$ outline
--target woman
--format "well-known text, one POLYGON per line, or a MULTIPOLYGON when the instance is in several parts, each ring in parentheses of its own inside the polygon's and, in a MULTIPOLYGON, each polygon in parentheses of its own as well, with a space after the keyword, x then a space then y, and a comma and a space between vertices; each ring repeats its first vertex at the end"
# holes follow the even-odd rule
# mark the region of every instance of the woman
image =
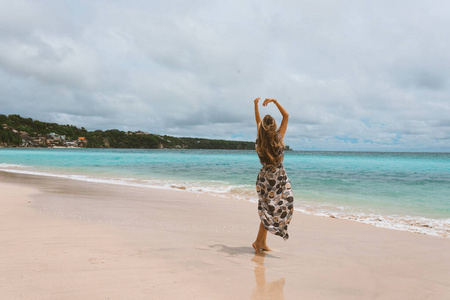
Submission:
POLYGON ((268 98, 264 101, 263 106, 273 103, 276 105, 283 117, 280 127, 278 129, 274 118, 267 114, 261 122, 258 105, 260 98, 254 99, 255 109, 255 117, 257 125, 257 131, 256 150, 262 165, 257 178, 256 185, 258 196, 258 211, 261 221, 258 234, 255 241, 252 245, 256 253, 260 253, 261 250, 268 251, 272 250, 266 244, 267 231, 279 236, 286 240, 290 237, 287 232, 287 227, 291 220, 293 212, 293 196, 291 186, 282 162, 284 155, 284 145, 283 140, 287 127, 289 115, 285 109, 279 104, 277 100, 268 98))

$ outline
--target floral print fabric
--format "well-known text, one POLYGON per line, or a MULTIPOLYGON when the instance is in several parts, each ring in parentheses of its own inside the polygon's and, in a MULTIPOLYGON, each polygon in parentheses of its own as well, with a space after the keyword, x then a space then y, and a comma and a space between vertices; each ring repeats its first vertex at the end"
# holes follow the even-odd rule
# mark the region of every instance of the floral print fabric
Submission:
POLYGON ((287 176, 283 163, 280 163, 276 166, 263 164, 263 165, 258 174, 256 182, 256 188, 258 195, 258 212, 261 220, 267 230, 272 233, 281 237, 286 241, 289 237, 287 231, 288 225, 291 220, 293 212, 293 202, 294 200, 290 182, 287 176))

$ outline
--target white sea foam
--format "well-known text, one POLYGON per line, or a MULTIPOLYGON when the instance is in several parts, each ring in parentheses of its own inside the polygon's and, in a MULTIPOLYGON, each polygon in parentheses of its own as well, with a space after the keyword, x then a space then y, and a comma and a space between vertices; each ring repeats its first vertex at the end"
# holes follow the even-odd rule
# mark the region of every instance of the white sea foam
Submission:
POLYGON ((122 185, 151 188, 166 189, 184 190, 188 192, 213 194, 219 196, 227 196, 231 194, 238 195, 245 192, 246 185, 236 185, 232 186, 220 181, 187 181, 171 180, 149 179, 123 178, 119 178, 95 176, 91 176, 72 174, 62 174, 38 171, 21 165, 7 164, 0 164, 0 171, 3 171, 13 173, 62 178, 97 183, 115 184, 122 185))
POLYGON ((16 164, 14 164, 0 163, 0 170, 6 171, 13 170, 18 170, 25 169, 25 166, 16 164))
POLYGON ((436 219, 414 216, 405 216, 393 215, 385 216, 374 214, 363 213, 359 212, 352 213, 344 209, 338 212, 332 209, 325 209, 308 206, 309 207, 297 207, 296 210, 306 214, 328 217, 358 222, 384 228, 405 231, 449 238, 450 238, 450 219, 436 219))
MULTIPOLYGON (((152 179, 118 178, 82 175, 76 174, 61 174, 50 172, 42 172, 23 165, 0 163, 0 171, 22 174, 44 176, 62 178, 90 182, 131 186, 152 188, 174 190, 182 190, 193 193, 205 193, 210 194, 224 198, 234 198, 254 202, 258 202, 253 187, 246 185, 238 185, 232 186, 220 181, 185 181, 152 179)), ((388 216, 358 212, 352 212, 352 208, 339 207, 323 204, 307 204, 297 199, 295 210, 306 214, 348 220, 368 224, 379 227, 443 237, 450 238, 450 219, 436 219, 421 217, 392 215, 388 216)))

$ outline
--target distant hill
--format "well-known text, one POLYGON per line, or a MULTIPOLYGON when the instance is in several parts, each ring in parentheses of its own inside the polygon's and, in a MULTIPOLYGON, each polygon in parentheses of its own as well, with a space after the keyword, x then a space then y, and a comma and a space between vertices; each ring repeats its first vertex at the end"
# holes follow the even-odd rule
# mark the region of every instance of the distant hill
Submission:
POLYGON ((234 141, 197 138, 165 136, 139 131, 133 132, 130 131, 126 132, 114 129, 104 131, 100 130, 92 131, 88 131, 83 127, 79 128, 72 125, 61 125, 54 123, 49 123, 43 122, 29 118, 24 118, 19 115, 10 115, 8 116, 0 114, 0 146, 7 147, 74 147, 97 148, 143 148, 154 149, 159 148, 202 149, 224 149, 255 150, 254 142, 234 141))

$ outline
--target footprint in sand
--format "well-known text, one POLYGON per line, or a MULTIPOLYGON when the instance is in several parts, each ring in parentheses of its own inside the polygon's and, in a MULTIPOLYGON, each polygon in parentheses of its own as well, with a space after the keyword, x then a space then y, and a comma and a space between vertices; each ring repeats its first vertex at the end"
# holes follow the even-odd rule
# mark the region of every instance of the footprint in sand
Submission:
POLYGON ((103 264, 104 262, 99 260, 98 258, 89 258, 88 261, 92 264, 97 264, 101 263, 103 264))

